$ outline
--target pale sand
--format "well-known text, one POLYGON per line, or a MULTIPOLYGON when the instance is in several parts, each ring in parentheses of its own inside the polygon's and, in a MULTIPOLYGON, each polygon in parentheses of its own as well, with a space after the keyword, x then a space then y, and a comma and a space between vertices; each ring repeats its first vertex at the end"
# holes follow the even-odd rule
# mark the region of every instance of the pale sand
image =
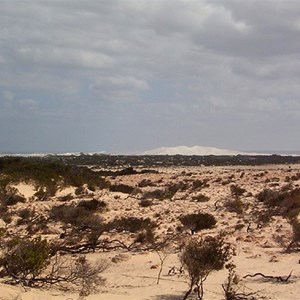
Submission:
MULTIPOLYGON (((208 178, 210 186, 198 192, 211 197, 210 201, 203 203, 190 201, 191 194, 184 192, 178 192, 172 200, 153 200, 155 205, 143 208, 138 205, 138 200, 129 197, 125 194, 99 191, 94 194, 95 198, 103 200, 108 203, 109 210, 102 215, 107 221, 119 216, 132 216, 149 217, 156 220, 160 225, 156 233, 174 232, 179 223, 178 215, 200 211, 213 213, 218 221, 216 228, 197 233, 197 236, 217 233, 221 230, 228 232, 227 240, 236 248, 236 255, 233 260, 237 267, 237 273, 241 278, 245 275, 261 272, 266 275, 281 276, 286 276, 293 270, 291 279, 285 284, 268 281, 260 277, 241 279, 240 284, 242 289, 245 293, 258 292, 257 299, 282 300, 295 300, 300 298, 300 274, 299 253, 283 254, 283 247, 279 244, 278 240, 288 243, 291 236, 291 228, 285 219, 276 216, 270 224, 258 230, 253 224, 249 233, 246 232, 251 210, 262 205, 256 202, 253 196, 242 197, 243 203, 249 203, 249 208, 241 217, 222 208, 216 211, 214 205, 217 200, 223 201, 230 196, 229 184, 223 185, 214 181, 219 177, 226 181, 234 173, 232 184, 236 184, 246 189, 254 195, 276 181, 274 178, 279 178, 278 186, 273 187, 277 188, 286 185, 285 178, 299 172, 298 166, 292 166, 290 171, 289 166, 255 167, 239 167, 176 168, 162 169, 163 173, 155 174, 134 175, 110 178, 110 182, 134 185, 146 178, 156 183, 156 187, 144 187, 144 191, 163 187, 167 184, 181 181, 208 178), (238 221, 247 225, 240 230, 233 230, 238 221), (181 171, 193 173, 186 175, 181 171), (245 175, 240 178, 242 171, 245 175)), ((165 261, 159 285, 156 284, 160 261, 157 253, 135 253, 118 250, 104 253, 99 252, 88 254, 87 258, 92 261, 103 258, 109 261, 116 255, 120 253, 128 255, 128 260, 115 263, 111 262, 109 268, 102 274, 106 281, 99 293, 90 295, 85 299, 96 300, 130 300, 176 300, 181 299, 188 286, 186 275, 175 274, 171 276, 167 275, 171 267, 179 268, 180 264, 177 253, 170 254, 165 261)), ((48 290, 23 288, 19 286, 0 284, 0 300, 11 300, 15 299, 22 300, 73 300, 78 299, 78 293, 65 292, 54 289, 48 290)), ((204 285, 205 290, 204 299, 219 300, 224 298, 221 285, 227 279, 227 270, 221 270, 210 275, 204 285)), ((48 201, 29 204, 43 214, 52 206, 57 204, 55 198, 48 201)), ((33 186, 20 183, 16 188, 29 199, 35 193, 33 186)), ((75 193, 72 187, 65 190, 58 192, 57 196, 75 193)), ((57 232, 47 237, 56 237, 61 230, 57 224, 50 224, 53 228, 57 227, 57 232)), ((125 234, 118 234, 126 242, 128 242, 125 234)), ((300 184, 299 180, 292 183, 296 186, 300 184)), ((26 203, 17 206, 26 207, 26 203)), ((13 230, 12 224, 8 229, 13 230)))

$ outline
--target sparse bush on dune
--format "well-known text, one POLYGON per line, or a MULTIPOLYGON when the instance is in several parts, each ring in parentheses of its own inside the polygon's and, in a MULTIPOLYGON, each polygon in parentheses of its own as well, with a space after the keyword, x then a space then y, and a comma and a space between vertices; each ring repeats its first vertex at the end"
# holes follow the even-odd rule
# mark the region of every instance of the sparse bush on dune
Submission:
POLYGON ((80 167, 68 165, 61 162, 56 162, 35 158, 17 158, 13 157, 0 158, 1 167, 0 169, 0 173, 6 176, 6 181, 12 182, 27 181, 35 182, 39 187, 47 189, 47 194, 54 195, 59 186, 74 186, 78 187, 88 183, 88 187, 97 188, 107 188, 109 184, 108 182, 95 172, 85 167, 80 167))
POLYGON ((30 241, 26 239, 15 238, 8 242, 5 252, 0 260, 0 264, 5 270, 9 276, 16 280, 20 280, 24 285, 30 286, 32 282, 46 267, 49 263, 49 245, 47 241, 38 237, 30 241))
POLYGON ((223 236, 211 237, 213 236, 207 236, 206 238, 202 238, 198 240, 192 239, 186 244, 180 256, 181 262, 188 274, 189 284, 189 288, 185 295, 184 294, 183 300, 187 299, 194 289, 195 293, 196 292, 198 299, 203 299, 204 291, 203 285, 208 276, 211 272, 221 270, 224 266, 226 262, 230 259, 231 255, 230 246, 224 242, 223 236))
POLYGON ((292 189, 288 189, 284 188, 278 191, 277 190, 265 189, 257 195, 257 200, 264 203, 267 206, 273 209, 274 214, 282 215, 291 219, 292 219, 298 215, 300 211, 300 188, 292 189))
POLYGON ((54 221, 58 221, 75 226, 77 229, 82 230, 94 228, 98 227, 102 225, 102 219, 98 216, 93 214, 93 212, 81 206, 65 205, 60 205, 52 207, 49 213, 50 218, 54 221))
POLYGON ((52 259, 53 252, 49 243, 39 237, 32 239, 21 239, 17 237, 9 241, 5 246, 5 250, 0 260, 0 266, 5 270, 6 275, 10 277, 12 283, 20 283, 24 286, 37 287, 41 287, 45 285, 50 285, 57 284, 61 286, 65 284, 79 290, 80 297, 88 296, 91 292, 97 291, 100 285, 105 281, 100 275, 108 266, 105 261, 99 261, 95 264, 90 264, 84 256, 80 256, 74 260, 62 259, 56 254, 52 259))
POLYGON ((246 191, 245 189, 240 187, 236 185, 232 185, 231 184, 230 189, 232 196, 235 196, 233 197, 238 198, 243 195, 246 191))
POLYGON ((203 194, 197 194, 199 195, 192 196, 192 200, 199 202, 208 202, 210 199, 211 198, 203 194))
POLYGON ((179 218, 180 222, 185 226, 194 231, 198 231, 200 230, 212 228, 217 222, 214 216, 208 213, 193 213, 195 214, 190 214, 184 215, 179 218))
POLYGON ((192 190, 197 190, 209 187, 208 180, 209 179, 204 179, 202 180, 197 180, 193 181, 192 186, 192 190))
POLYGON ((234 198, 236 199, 232 199, 226 200, 224 204, 228 212, 234 212, 238 214, 242 214, 244 212, 245 204, 239 199, 241 198, 234 198))
POLYGON ((126 217, 122 217, 114 220, 108 224, 108 228, 117 230, 119 232, 126 231, 134 233, 142 230, 146 230, 149 228, 154 228, 158 225, 156 223, 150 220, 150 218, 146 218, 126 217))
POLYGON ((110 185, 109 189, 111 190, 109 191, 115 192, 119 192, 128 194, 132 194, 135 189, 136 188, 128 185, 122 184, 116 184, 114 185, 110 185))
POLYGON ((103 212, 107 207, 107 203, 106 203, 103 201, 95 199, 91 199, 93 200, 81 200, 77 205, 77 207, 82 207, 89 211, 98 211, 103 212))
POLYGON ((141 199, 143 200, 139 201, 139 206, 144 207, 149 207, 153 205, 153 202, 151 200, 145 199, 141 199))
POLYGON ((16 188, 8 186, 4 187, 6 188, 0 188, 0 205, 5 206, 11 206, 16 204, 19 202, 25 203, 26 199, 23 195, 20 194, 16 188))

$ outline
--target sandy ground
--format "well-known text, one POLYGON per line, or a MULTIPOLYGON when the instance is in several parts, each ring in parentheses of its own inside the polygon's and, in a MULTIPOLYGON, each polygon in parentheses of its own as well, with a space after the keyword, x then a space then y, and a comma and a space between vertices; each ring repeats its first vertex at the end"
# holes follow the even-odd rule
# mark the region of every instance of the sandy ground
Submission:
MULTIPOLYGON (((232 260, 237 266, 236 270, 240 280, 239 284, 241 293, 256 293, 256 299, 289 300, 300 299, 300 274, 299 253, 284 253, 284 247, 291 238, 292 233, 290 224, 283 217, 273 217, 271 222, 261 228, 255 228, 252 212, 256 209, 263 209, 262 204, 256 201, 255 195, 265 188, 279 189, 290 183, 287 178, 299 174, 300 165, 285 166, 234 167, 170 168, 160 169, 158 174, 142 174, 122 176, 108 179, 114 184, 120 183, 136 186, 144 179, 150 180, 154 185, 143 187, 143 192, 165 187, 171 184, 182 182, 192 184, 193 181, 206 179, 209 185, 199 190, 190 189, 183 191, 179 191, 170 199, 160 200, 154 199, 151 207, 141 207, 138 200, 123 193, 110 192, 106 190, 97 191, 92 194, 73 199, 75 202, 84 198, 94 198, 104 200, 108 205, 108 210, 103 214, 103 218, 108 221, 120 216, 150 217, 158 223, 157 234, 161 235, 175 233, 179 224, 179 215, 201 211, 212 213, 218 221, 215 228, 196 233, 193 238, 214 234, 224 230, 227 234, 225 239, 235 247, 235 255, 232 260), (242 215, 227 211, 223 204, 231 196, 230 187, 233 183, 247 190, 240 199, 249 206, 242 215), (292 270, 292 275, 288 283, 280 283, 264 279, 260 276, 252 278, 242 278, 246 275, 260 272, 266 275, 279 276, 287 276, 292 270), (210 197, 209 201, 201 203, 196 201, 192 198, 200 193, 210 197), (236 230, 236 224, 245 224, 242 228, 236 230)), ((160 262, 157 252, 134 253, 122 250, 91 253, 86 256, 91 262, 102 258, 109 262, 109 268, 102 274, 106 281, 100 288, 98 293, 89 295, 86 299, 95 300, 131 299, 142 300, 170 300, 181 299, 187 289, 187 274, 178 274, 168 275, 168 271, 174 266, 177 271, 180 267, 179 254, 171 251, 164 263, 160 283, 156 284, 160 262), (125 259, 116 263, 112 262, 112 258, 119 254, 123 254, 125 259)), ((8 285, 1 282, 0 287, 0 300, 7 300, 51 300, 64 300, 79 299, 78 293, 62 291, 54 288, 48 289, 34 289, 8 285)), ((210 275, 204 285, 205 290, 204 299, 217 300, 224 299, 221 285, 227 280, 227 270, 221 270, 210 275)), ((71 193, 74 197, 74 188, 70 187, 59 191, 55 197, 43 202, 32 201, 16 205, 16 209, 30 207, 44 214, 53 206, 57 204, 57 198, 71 193)), ((29 200, 35 192, 34 186, 21 183, 14 186, 29 200)), ((54 229, 46 236, 57 237, 62 231, 61 224, 49 224, 49 228, 54 229)), ((293 187, 298 187, 300 183, 300 178, 292 181, 293 187)), ((12 222, 6 229, 13 231, 16 223, 12 222)), ((123 238, 126 243, 126 235, 120 234, 117 238, 123 238)))

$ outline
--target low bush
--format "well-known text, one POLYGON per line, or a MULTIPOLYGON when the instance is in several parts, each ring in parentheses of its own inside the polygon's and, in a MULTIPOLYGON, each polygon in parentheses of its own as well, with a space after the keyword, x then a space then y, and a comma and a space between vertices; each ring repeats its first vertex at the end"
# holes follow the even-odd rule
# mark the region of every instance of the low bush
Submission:
POLYGON ((185 295, 184 294, 183 300, 187 299, 194 288, 196 292, 199 299, 203 299, 204 290, 203 285, 209 274, 214 271, 221 270, 224 266, 226 262, 230 259, 231 255, 230 246, 226 244, 221 236, 213 237, 209 236, 199 240, 191 239, 185 246, 180 257, 181 263, 188 273, 189 279, 189 288, 185 295))
POLYGON ((199 195, 192 196, 192 200, 199 202, 208 202, 210 199, 211 198, 203 194, 197 194, 199 195))
POLYGON ((1 266, 5 269, 8 274, 14 278, 20 279, 24 282, 32 280, 40 274, 46 267, 49 263, 49 245, 47 241, 40 238, 42 237, 38 237, 32 240, 15 238, 8 243, 6 251, 3 255, 0 261, 1 266))
POLYGON ((9 186, 5 186, 7 187, 0 189, 0 201, 1 205, 6 206, 11 206, 16 204, 19 202, 23 203, 27 200, 26 199, 23 195, 19 194, 18 190, 15 188, 9 186))
POLYGON ((66 206, 68 205, 61 205, 57 206, 54 206, 50 211, 49 215, 51 219, 55 221, 59 221, 68 224, 70 224, 76 227, 76 229, 82 230, 96 228, 103 225, 100 217, 95 215, 90 211, 83 207, 77 207, 72 205, 66 206))
POLYGON ((149 207, 153 205, 153 202, 150 200, 146 199, 143 199, 139 202, 139 206, 144 207, 149 207))
POLYGON ((185 226, 194 231, 198 231, 200 230, 212 228, 217 222, 214 216, 208 213, 198 213, 196 214, 190 214, 184 215, 179 218, 181 223, 185 226))
POLYGON ((81 200, 77 205, 77 207, 81 207, 88 211, 94 212, 95 211, 99 211, 103 212, 107 207, 107 203, 103 201, 95 199, 91 199, 93 200, 81 200))
POLYGON ((240 187, 236 185, 232 185, 231 184, 230 189, 232 196, 235 196, 233 197, 238 198, 243 195, 246 191, 245 189, 240 187))
POLYGON ((132 194, 135 189, 136 188, 128 185, 122 184, 117 184, 115 185, 111 185, 109 188, 111 192, 119 192, 128 194, 132 194))
POLYGON ((108 224, 108 228, 117 230, 119 232, 126 231, 134 233, 142 230, 146 230, 150 228, 154 228, 158 225, 156 223, 150 220, 150 218, 145 218, 147 219, 142 218, 130 217, 124 217, 113 220, 111 223, 108 224))
POLYGON ((232 200, 231 199, 226 201, 225 204, 224 204, 228 212, 234 212, 238 214, 242 214, 244 210, 245 205, 244 204, 239 198, 236 198, 232 200))

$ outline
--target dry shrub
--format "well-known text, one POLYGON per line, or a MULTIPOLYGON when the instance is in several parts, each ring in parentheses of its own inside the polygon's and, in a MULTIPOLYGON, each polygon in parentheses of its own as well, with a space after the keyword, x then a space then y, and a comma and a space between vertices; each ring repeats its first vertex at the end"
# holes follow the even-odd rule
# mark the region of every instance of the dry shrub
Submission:
POLYGON ((122 184, 117 184, 115 185, 111 185, 109 188, 111 192, 119 192, 127 194, 132 194, 135 189, 136 188, 128 185, 122 184))
POLYGON ((108 204, 103 201, 95 199, 91 199, 93 200, 81 200, 77 205, 77 207, 81 207, 88 211, 92 211, 90 212, 97 211, 101 211, 101 212, 105 210, 108 204))
POLYGON ((200 230, 212 228, 216 223, 217 222, 214 216, 208 213, 199 213, 195 214, 190 214, 184 215, 179 218, 181 223, 185 226, 194 231, 198 231, 200 230))
POLYGON ((113 220, 111 223, 108 224, 108 228, 117 230, 119 232, 126 231, 134 233, 142 230, 146 230, 149 228, 154 228, 158 225, 156 223, 150 220, 150 218, 145 218, 147 219, 142 218, 130 217, 124 217, 113 220))
POLYGON ((225 205, 226 209, 230 212, 234 212, 238 214, 242 214, 244 212, 244 208, 245 206, 243 202, 238 198, 236 198, 232 200, 227 200, 224 205, 225 205))
POLYGON ((197 293, 198 299, 203 299, 204 290, 203 289, 203 283, 207 278, 209 274, 213 271, 221 270, 224 266, 226 262, 230 259, 231 255, 230 246, 224 242, 223 236, 211 237, 213 236, 208 236, 199 240, 191 239, 184 248, 180 258, 182 264, 188 273, 189 281, 189 289, 186 293, 183 299, 186 300, 195 287, 197 293))
POLYGON ((197 194, 199 195, 192 196, 192 200, 199 202, 208 202, 210 199, 211 198, 203 194, 197 194))

